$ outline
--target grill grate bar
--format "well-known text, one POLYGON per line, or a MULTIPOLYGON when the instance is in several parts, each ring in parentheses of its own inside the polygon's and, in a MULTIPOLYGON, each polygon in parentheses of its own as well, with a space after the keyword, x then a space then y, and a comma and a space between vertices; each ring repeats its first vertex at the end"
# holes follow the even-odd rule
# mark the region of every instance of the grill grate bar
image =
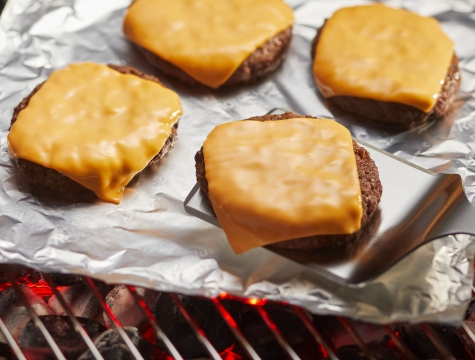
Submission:
POLYGON ((465 323, 464 321, 462 324, 462 327, 467 334, 474 343, 475 343, 475 335, 472 331, 465 323))
POLYGON ((302 309, 300 307, 294 306, 294 309, 297 314, 305 325, 311 334, 319 345, 322 346, 328 355, 332 360, 338 360, 338 358, 334 353, 330 347, 323 339, 323 338, 320 333, 314 325, 306 316, 302 309))
POLYGON ((220 302, 217 298, 211 298, 216 307, 218 311, 226 322, 234 335, 248 355, 254 360, 262 360, 259 356, 249 343, 232 317, 220 302))
POLYGON ((256 305, 255 307, 264 321, 275 337, 281 346, 288 354, 293 360, 300 360, 299 356, 295 352, 292 348, 284 338, 281 333, 277 326, 273 323, 266 312, 261 305, 256 305))
POLYGON ((370 360, 376 360, 376 359, 372 353, 364 343, 364 342, 356 332, 350 324, 347 319, 339 316, 337 316, 337 318, 341 324, 342 324, 353 340, 360 348, 370 360))
POLYGON ((146 316, 150 324, 153 328, 157 336, 165 345, 172 355, 175 360, 183 360, 182 357, 158 324, 155 317, 150 310, 143 299, 141 297, 136 291, 134 286, 128 286, 128 289, 136 301, 140 306, 143 312, 146 316))
POLYGON ((3 271, 12 285, 17 295, 21 300, 24 304, 33 322, 36 327, 42 334, 56 357, 60 360, 66 360, 64 356, 48 331, 31 306, 17 283, 7 267, 8 266, 2 266, 3 271))
POLYGON ((204 331, 200 328, 198 324, 195 320, 189 313, 179 298, 176 293, 168 293, 177 306, 183 316, 188 323, 199 340, 205 348, 211 357, 215 360, 221 360, 221 357, 206 337, 204 331))
MULTIPOLYGON (((56 357, 61 360, 65 358, 58 346, 33 308, 28 301, 27 297, 6 265, 0 265, 7 279, 11 284, 17 296, 25 306, 34 325, 42 334, 56 357)), ((83 277, 85 283, 93 294, 97 298, 102 309, 110 319, 113 329, 117 332, 136 360, 144 360, 117 318, 108 305, 91 278, 83 277)), ((82 338, 96 359, 104 360, 94 343, 74 315, 63 297, 57 289, 53 280, 49 274, 42 274, 44 279, 51 289, 72 323, 75 330, 82 338)), ((133 297, 136 304, 138 304, 158 337, 176 360, 184 360, 158 324, 156 319, 134 287, 129 285, 128 289, 133 297)), ((212 298, 213 303, 227 324, 242 348, 252 360, 262 360, 244 336, 240 328, 218 298, 212 298)), ((171 297, 199 340, 214 360, 220 360, 220 356, 196 321, 190 314, 181 301, 176 293, 168 293, 171 297)), ((313 322, 308 317, 304 310, 296 306, 291 306, 327 357, 332 360, 339 360, 333 350, 326 341, 313 322)), ((301 360, 297 354, 283 336, 280 330, 270 318, 262 303, 253 306, 254 307, 282 348, 294 360, 301 360)), ((445 359, 451 360, 455 358, 429 324, 419 324, 421 329, 445 359)), ((364 352, 368 359, 375 360, 375 357, 351 324, 346 318, 337 317, 338 321, 342 324, 355 343, 364 352)), ((395 344, 400 355, 405 359, 413 360, 418 359, 413 353, 398 337, 389 325, 381 325, 384 330, 395 344)), ((4 336, 14 355, 20 360, 26 360, 25 356, 1 318, 0 319, 0 331, 4 336)), ((462 327, 472 341, 475 342, 475 333, 463 322, 462 327)))
MULTIPOLYGON (((462 322, 462 327, 467 335, 469 336, 471 340, 475 343, 475 335, 472 331, 466 324, 465 322, 462 322)), ((473 351, 467 351, 471 359, 475 359, 474 354, 473 356, 473 351)))
POLYGON ((55 284, 49 274, 42 274, 43 278, 47 283, 50 287, 63 308, 67 315, 71 321, 76 332, 81 336, 85 343, 96 359, 100 360, 104 360, 104 359, 91 339, 84 329, 72 313, 64 299, 56 288, 55 284))
POLYGON ((396 345, 401 354, 404 356, 404 359, 413 360, 417 360, 416 356, 403 344, 393 332, 391 328, 387 325, 382 325, 383 328, 390 337, 391 339, 396 345))
POLYGON ((83 279, 86 284, 96 297, 96 298, 100 300, 99 303, 111 321, 113 327, 117 332, 131 352, 134 357, 138 360, 144 360, 136 347, 126 333, 123 328, 119 321, 114 314, 99 291, 91 278, 87 277, 83 277, 83 279))
POLYGON ((420 327, 444 358, 444 359, 455 360, 455 358, 451 353, 442 343, 440 339, 434 332, 429 325, 430 324, 419 324, 420 327))
POLYGON ((10 347, 13 351, 18 360, 26 360, 25 356, 24 356, 19 347, 1 318, 0 319, 0 331, 2 332, 10 347))

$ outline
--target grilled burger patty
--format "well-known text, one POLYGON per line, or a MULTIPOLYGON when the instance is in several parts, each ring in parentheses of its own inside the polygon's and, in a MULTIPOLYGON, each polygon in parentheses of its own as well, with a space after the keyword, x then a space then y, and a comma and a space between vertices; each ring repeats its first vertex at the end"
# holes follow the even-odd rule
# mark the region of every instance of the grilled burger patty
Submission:
MULTIPOLYGON (((358 237, 360 232, 377 209, 382 195, 382 186, 379 177, 379 172, 374 162, 370 157, 368 152, 353 141, 353 145, 361 190, 362 210, 362 228, 353 234, 347 235, 321 235, 288 240, 271 245, 284 248, 308 250, 321 248, 348 241, 358 237)), ((208 197, 208 183, 206 177, 203 149, 202 147, 195 155, 196 178, 202 190, 208 197)), ((313 118, 310 116, 304 116, 289 112, 277 115, 268 115, 249 118, 243 121, 253 120, 256 121, 274 121, 295 118, 313 118)))
MULTIPOLYGON (((233 74, 223 85, 224 86, 242 83, 252 83, 272 72, 275 71, 284 59, 292 37, 292 27, 289 27, 268 40, 267 42, 253 52, 239 67, 233 74)), ((160 70, 179 79, 184 82, 191 84, 199 83, 182 70, 174 65, 170 63, 144 48, 137 46, 144 55, 149 63, 160 70)))
MULTIPOLYGON (((59 191, 67 191, 72 192, 86 190, 85 187, 57 171, 24 159, 19 158, 17 159, 12 159, 16 164, 23 179, 28 183, 36 185, 41 185, 59 191)), ((168 137, 159 153, 149 162, 148 166, 159 162, 172 148, 177 138, 177 131, 178 123, 176 123, 172 129, 170 136, 168 137)), ((114 65, 108 64, 109 67, 123 74, 132 74, 146 80, 153 81, 163 85, 156 77, 141 72, 132 67, 114 65)), ((41 87, 43 83, 37 86, 31 93, 20 102, 14 110, 11 122, 12 126, 17 119, 19 113, 27 107, 31 98, 41 87)), ((140 174, 139 172, 131 181, 133 183, 140 174)))
MULTIPOLYGON (((369 119, 384 122, 388 122, 410 127, 418 125, 428 120, 437 118, 443 116, 448 110, 454 100, 459 88, 461 79, 460 72, 458 65, 458 57, 454 54, 446 76, 445 81, 441 89, 435 106, 427 113, 419 109, 409 105, 392 102, 385 102, 366 98, 362 98, 350 96, 335 96, 327 98, 329 101, 346 111, 357 114, 369 119)), ((317 32, 312 44, 312 59, 315 59, 318 42, 325 25, 323 25, 317 32)))

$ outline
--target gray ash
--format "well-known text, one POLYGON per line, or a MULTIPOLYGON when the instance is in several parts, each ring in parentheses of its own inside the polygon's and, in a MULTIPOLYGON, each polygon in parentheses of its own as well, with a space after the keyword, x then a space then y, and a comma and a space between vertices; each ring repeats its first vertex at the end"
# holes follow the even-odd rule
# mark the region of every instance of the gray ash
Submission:
MULTIPOLYGON (((23 329, 30 319, 30 316, 28 311, 21 300, 17 298, 17 295, 13 288, 9 288, 0 292, 0 315, 5 324, 10 331, 14 339, 18 340, 23 329)), ((21 290, 34 310, 39 315, 52 315, 54 313, 43 300, 42 298, 37 295, 25 284, 18 284, 21 290)), ((0 336, 1 341, 4 336, 0 336)))
MULTIPOLYGON (((131 326, 139 328, 139 330, 144 331, 150 326, 147 317, 139 306, 137 306, 134 298, 126 285, 116 285, 108 294, 105 299, 107 303, 117 318, 123 326, 131 326)), ((160 293, 156 291, 139 287, 135 287, 136 291, 145 302, 149 309, 154 309, 157 300, 160 293)), ((109 318, 104 313, 104 320, 108 327, 111 327, 109 318)))
MULTIPOLYGON (((94 294, 90 291, 88 287, 81 282, 81 285, 75 286, 62 287, 59 291, 60 294, 65 301, 74 316, 91 318, 98 321, 104 325, 103 311, 100 304, 100 300, 96 298, 94 294)), ((53 311, 57 314, 62 315, 66 314, 61 304, 54 294, 48 299, 48 304, 53 311)), ((112 286, 103 283, 99 283, 97 286, 99 291, 104 297, 109 293, 112 288, 112 286)))
MULTIPOLYGON (((119 335, 111 329, 110 329, 101 334, 94 342, 97 348, 105 360, 133 360, 135 359, 119 335)), ((137 328, 131 327, 124 327, 125 331, 144 359, 158 359, 160 355, 157 349, 155 349, 153 345, 141 336, 137 328)), ((80 356, 77 360, 95 360, 95 356, 88 350, 80 356)))
MULTIPOLYGON (((79 334, 75 330, 70 320, 67 316, 53 315, 39 317, 43 323, 48 331, 67 359, 75 359, 87 349, 86 345, 79 334)), ((30 319, 24 328, 19 340, 19 345, 24 351, 27 358, 36 359, 56 359, 46 340, 30 319)), ((95 320, 77 317, 77 319, 91 338, 93 339, 97 337, 107 329, 95 320)))
POLYGON ((79 275, 75 275, 56 273, 50 273, 49 275, 52 279, 54 282, 56 286, 71 286, 82 285, 84 284, 83 277, 79 275))

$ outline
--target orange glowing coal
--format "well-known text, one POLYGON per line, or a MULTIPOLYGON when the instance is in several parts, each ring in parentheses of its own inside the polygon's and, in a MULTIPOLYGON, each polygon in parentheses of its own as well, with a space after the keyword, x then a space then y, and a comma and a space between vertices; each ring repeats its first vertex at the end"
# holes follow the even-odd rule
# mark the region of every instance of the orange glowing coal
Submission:
MULTIPOLYGON (((35 294, 41 297, 50 296, 54 295, 53 291, 49 285, 42 279, 34 283, 30 281, 29 276, 24 277, 17 280, 17 284, 24 284, 28 286, 35 294)), ((0 285, 0 291, 4 290, 11 287, 13 285, 9 282, 2 282, 0 285)), ((58 290, 62 288, 58 285, 56 288, 58 290)))
POLYGON ((220 300, 226 299, 230 299, 239 300, 246 303, 247 304, 256 306, 260 306, 264 305, 267 301, 266 297, 262 299, 254 298, 242 298, 237 296, 231 295, 225 292, 221 292, 219 295, 220 300))

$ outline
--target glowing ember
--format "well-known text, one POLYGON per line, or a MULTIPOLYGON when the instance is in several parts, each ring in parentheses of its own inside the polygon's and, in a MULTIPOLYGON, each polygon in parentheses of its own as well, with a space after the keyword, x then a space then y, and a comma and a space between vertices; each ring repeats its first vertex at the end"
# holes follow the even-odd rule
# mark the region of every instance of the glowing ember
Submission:
POLYGON ((250 298, 251 299, 246 298, 242 298, 237 296, 231 295, 225 292, 223 292, 218 295, 221 300, 225 299, 230 300, 238 300, 250 305, 261 306, 267 303, 267 299, 263 298, 264 299, 250 298))
POLYGON ((219 354, 223 360, 241 360, 242 358, 241 356, 233 352, 234 348, 235 345, 233 343, 233 345, 226 349, 222 352, 219 354))
MULTIPOLYGON (((54 295, 53 291, 49 285, 42 279, 35 283, 30 281, 29 276, 24 277, 19 279, 18 278, 17 283, 26 285, 37 295, 41 297, 50 296, 54 295)), ((0 291, 4 290, 11 287, 13 285, 9 282, 0 283, 0 291)), ((55 288, 60 291, 61 287, 59 286, 55 288)))
POLYGON ((320 349, 322 353, 322 357, 325 358, 329 357, 328 356, 328 354, 324 347, 321 345, 320 344, 320 349))
POLYGON ((150 326, 149 326, 142 332, 142 336, 147 340, 153 344, 156 345, 156 338, 154 329, 150 326))
POLYGON ((265 304, 266 303, 266 299, 265 298, 260 300, 261 299, 254 298, 250 298, 252 299, 247 299, 244 301, 248 304, 252 305, 261 306, 265 304))

